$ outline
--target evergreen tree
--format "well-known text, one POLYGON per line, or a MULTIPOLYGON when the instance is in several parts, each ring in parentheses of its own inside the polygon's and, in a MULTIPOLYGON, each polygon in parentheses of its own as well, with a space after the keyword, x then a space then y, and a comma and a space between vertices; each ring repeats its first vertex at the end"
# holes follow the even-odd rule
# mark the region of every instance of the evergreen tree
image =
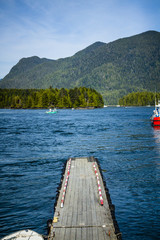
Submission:
POLYGON ((25 89, 27 90, 19 89, 0 89, 0 107, 3 108, 44 108, 53 107, 66 108, 70 108, 75 107, 73 108, 82 107, 88 107, 92 106, 97 107, 103 107, 104 104, 102 96, 99 93, 92 89, 88 89, 84 87, 79 87, 81 88, 67 89, 63 89, 65 88, 59 89, 61 90, 51 88, 49 89, 44 90, 44 89, 39 90, 33 89, 25 89))
POLYGON ((143 106, 152 105, 152 107, 155 103, 155 97, 157 100, 160 99, 160 93, 155 93, 157 94, 150 92, 134 92, 132 93, 131 93, 123 97, 119 100, 119 104, 122 106, 143 106))

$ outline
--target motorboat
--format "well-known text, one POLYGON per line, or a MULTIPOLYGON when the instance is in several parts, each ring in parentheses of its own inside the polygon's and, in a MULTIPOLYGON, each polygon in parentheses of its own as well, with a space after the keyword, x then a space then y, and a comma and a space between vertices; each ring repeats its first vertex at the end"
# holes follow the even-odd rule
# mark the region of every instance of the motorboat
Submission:
POLYGON ((1 240, 44 240, 43 236, 31 230, 27 229, 28 230, 23 230, 13 233, 2 238, 1 240))
POLYGON ((53 109, 49 109, 49 111, 46 111, 46 113, 51 114, 57 113, 57 109, 55 108, 53 109))
POLYGON ((160 126, 160 100, 158 100, 158 104, 157 105, 155 100, 155 111, 154 109, 153 114, 151 118, 151 122, 152 126, 160 126))

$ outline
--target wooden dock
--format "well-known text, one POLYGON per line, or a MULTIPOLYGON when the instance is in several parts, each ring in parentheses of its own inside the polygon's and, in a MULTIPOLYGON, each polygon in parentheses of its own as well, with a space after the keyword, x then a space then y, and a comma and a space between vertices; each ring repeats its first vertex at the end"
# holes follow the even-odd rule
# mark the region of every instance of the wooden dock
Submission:
POLYGON ((114 210, 114 205, 112 205, 108 191, 102 178, 102 174, 101 174, 97 159, 93 157, 86 158, 85 157, 81 158, 75 158, 69 159, 66 163, 65 171, 63 177, 60 189, 59 190, 57 201, 55 205, 55 211, 53 220, 51 225, 50 230, 48 237, 49 240, 114 240, 121 239, 121 234, 119 231, 118 225, 115 219, 114 210))

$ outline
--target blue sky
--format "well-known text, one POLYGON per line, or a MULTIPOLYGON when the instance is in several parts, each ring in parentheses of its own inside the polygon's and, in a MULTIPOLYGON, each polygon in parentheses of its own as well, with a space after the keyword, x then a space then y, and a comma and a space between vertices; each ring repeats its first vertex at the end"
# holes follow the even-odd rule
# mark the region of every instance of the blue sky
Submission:
POLYGON ((21 58, 33 56, 45 57, 51 59, 56 59, 74 55, 77 51, 81 50, 93 43, 97 41, 101 41, 107 43, 124 37, 128 37, 134 35, 150 30, 160 31, 160 0, 74 0, 0 0, 0 78, 3 78, 10 70, 21 58))

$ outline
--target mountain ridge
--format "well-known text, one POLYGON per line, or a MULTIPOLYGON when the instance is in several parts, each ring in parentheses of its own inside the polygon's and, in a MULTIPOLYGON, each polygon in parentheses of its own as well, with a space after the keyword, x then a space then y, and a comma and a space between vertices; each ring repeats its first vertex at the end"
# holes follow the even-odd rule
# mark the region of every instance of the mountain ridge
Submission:
POLYGON ((106 104, 117 104, 119 99, 120 98, 129 93, 135 91, 145 91, 149 90, 154 91, 155 87, 160 91, 160 83, 159 79, 160 73, 160 33, 155 31, 149 31, 129 37, 119 39, 109 43, 105 43, 97 41, 84 49, 74 54, 73 56, 56 60, 41 58, 35 56, 27 58, 22 58, 0 82, 0 88, 19 88, 23 89, 32 88, 48 88, 51 86, 54 88, 68 88, 81 87, 81 86, 93 88, 100 92, 102 95, 106 104))

